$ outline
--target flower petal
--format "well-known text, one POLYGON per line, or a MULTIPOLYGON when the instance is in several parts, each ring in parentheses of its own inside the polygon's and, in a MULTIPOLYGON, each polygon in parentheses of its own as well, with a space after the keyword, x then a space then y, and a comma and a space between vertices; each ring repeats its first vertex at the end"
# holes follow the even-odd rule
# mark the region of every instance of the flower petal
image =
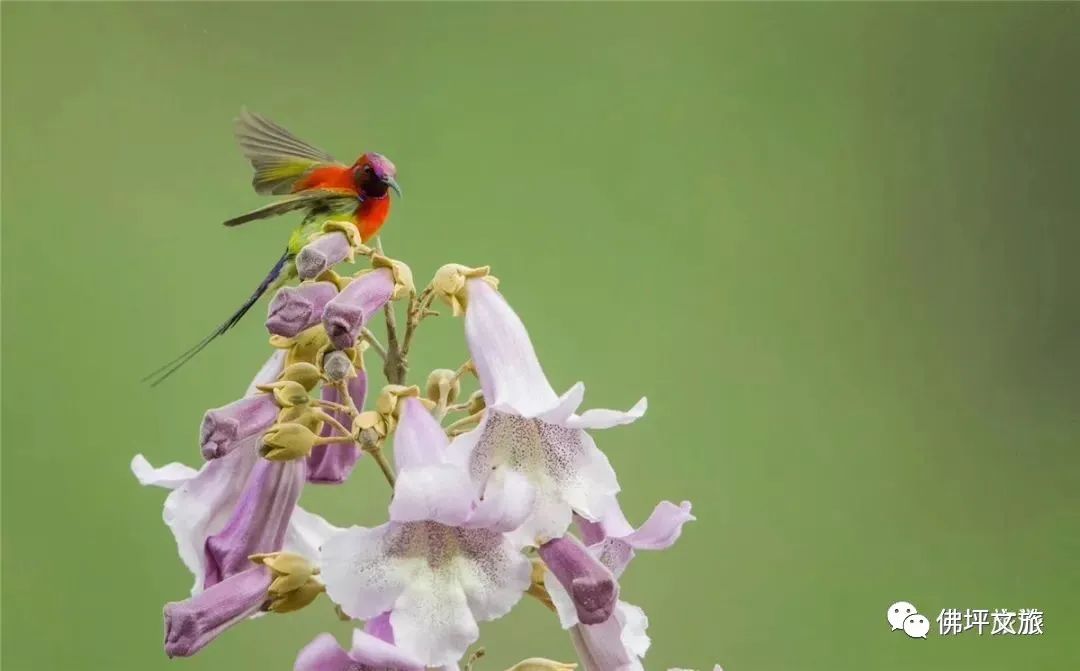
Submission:
POLYGON ((655 507, 653 512, 647 520, 638 529, 627 535, 621 539, 635 549, 660 550, 669 548, 677 541, 681 534, 682 528, 685 523, 696 519, 691 513, 691 505, 690 501, 684 501, 678 506, 668 501, 663 501, 655 507))
POLYGON ((390 561, 389 552, 396 547, 401 547, 406 539, 404 525, 386 524, 374 528, 352 527, 327 539, 321 548, 320 557, 321 574, 330 598, 352 617, 363 619, 377 616, 391 609, 408 582, 408 576, 401 573, 390 561))
POLYGON ((484 621, 496 619, 508 613, 521 598, 531 583, 532 566, 529 560, 502 534, 480 529, 468 530, 457 530, 457 543, 463 559, 455 564, 458 572, 458 579, 465 593, 471 611, 477 620, 484 621))
POLYGON ((466 596, 457 581, 445 579, 440 572, 418 569, 395 604, 391 616, 391 621, 397 645, 411 652, 426 666, 436 666, 455 663, 460 659, 466 650, 479 636, 478 626, 468 606, 466 596))
POLYGON ((195 577, 192 593, 197 593, 202 589, 205 570, 205 543, 207 538, 224 528, 258 458, 256 448, 257 436, 245 440, 245 445, 235 449, 223 458, 206 462, 195 476, 171 492, 165 500, 163 518, 176 540, 180 557, 195 577))
POLYGON ((343 650, 334 637, 328 633, 318 634, 315 639, 301 650, 294 665, 294 671, 354 671, 357 667, 351 657, 343 650))
POLYGON ((468 305, 464 319, 467 342, 489 407, 511 408, 521 415, 529 417, 545 412, 557 404, 558 399, 540 365, 524 324, 498 291, 482 279, 473 279, 467 281, 468 305))
POLYGON ((280 375, 284 368, 284 364, 287 353, 285 350, 276 350, 267 360, 256 375, 245 392, 244 397, 253 396, 262 393, 256 387, 275 381, 280 375))
POLYGON ((131 460, 131 469, 140 484, 144 486, 156 486, 171 490, 175 489, 194 477, 199 472, 194 469, 178 462, 173 462, 156 469, 150 464, 142 454, 138 454, 131 460))
POLYGON ((400 470, 395 484, 393 498, 390 507, 390 519, 394 522, 416 522, 429 520, 452 526, 459 526, 470 516, 472 505, 471 486, 466 473, 454 464, 433 464, 425 466, 417 466, 400 470))
POLYGON ((361 664, 374 669, 384 669, 396 671, 422 671, 423 665, 420 661, 400 648, 375 636, 360 630, 354 630, 350 657, 361 664))
POLYGON ((446 451, 449 441, 443 429, 419 399, 411 397, 402 400, 400 419, 394 435, 394 451, 395 465, 399 471, 414 467, 443 463, 446 458, 446 451))
POLYGON ((280 551, 289 525, 290 518, 303 488, 305 465, 300 461, 277 463, 260 459, 253 469, 240 499, 233 510, 230 519, 221 531, 207 538, 205 546, 206 568, 204 584, 208 587, 248 568, 250 564, 248 557, 254 554, 280 551))
POLYGON ((267 592, 271 579, 270 571, 263 567, 256 567, 237 574, 184 601, 165 604, 164 613, 166 635, 165 642, 165 652, 170 657, 186 657, 196 653, 231 626, 256 613, 267 599, 267 592))
POLYGON ((647 409, 647 398, 642 397, 631 409, 625 412, 605 409, 591 409, 580 415, 571 416, 566 420, 565 425, 570 428, 583 429, 605 429, 632 423, 643 416, 647 409))
POLYGON ((298 506, 294 508, 282 549, 284 551, 299 555, 317 563, 320 549, 328 538, 345 530, 331 524, 322 517, 298 506))
POLYGON ((364 631, 388 643, 394 644, 393 630, 390 621, 390 613, 389 611, 368 619, 364 624, 364 631))
POLYGON ((614 616, 603 623, 596 625, 577 625, 572 631, 572 640, 587 669, 595 669, 605 671, 643 671, 640 660, 649 646, 649 640, 645 632, 648 623, 643 611, 635 606, 619 601, 614 616))
POLYGON ((528 518, 534 507, 536 496, 535 488, 522 473, 503 468, 493 472, 491 477, 487 480, 482 497, 476 505, 465 526, 472 528, 484 528, 492 531, 507 532, 517 529, 528 518))

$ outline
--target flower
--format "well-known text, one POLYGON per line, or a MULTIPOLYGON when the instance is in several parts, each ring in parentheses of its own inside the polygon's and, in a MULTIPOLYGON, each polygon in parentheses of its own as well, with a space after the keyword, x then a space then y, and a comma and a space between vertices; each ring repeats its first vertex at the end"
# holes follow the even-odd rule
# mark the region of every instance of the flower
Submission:
POLYGON ((350 257, 353 251, 349 237, 342 231, 333 231, 321 235, 301 249, 296 260, 296 266, 299 276, 303 280, 313 279, 350 257))
POLYGON ((271 581, 270 570, 252 567, 227 579, 185 601, 167 604, 164 611, 166 637, 164 647, 168 657, 187 657, 196 653, 233 625, 258 613, 267 599, 267 590, 271 581))
MULTIPOLYGON (((577 569, 569 571, 557 561, 549 562, 542 545, 541 554, 550 569, 544 581, 563 627, 571 630, 571 636, 586 671, 617 671, 642 669, 641 662, 650 644, 646 631, 649 621, 641 608, 620 600, 615 603, 612 617, 596 624, 581 616, 583 607, 590 603, 578 594, 576 578, 588 570, 596 572, 580 557, 573 555, 571 564, 577 569)), ((678 505, 665 501, 657 505, 647 521, 636 530, 628 523, 617 504, 611 507, 600 521, 594 523, 578 518, 578 525, 588 544, 588 552, 616 578, 622 575, 634 555, 634 550, 661 550, 670 547, 680 537, 683 524, 694 519, 689 501, 678 505)))
POLYGON ((332 282, 315 282, 307 281, 296 287, 284 287, 278 291, 270 302, 266 324, 267 330, 272 334, 288 337, 294 337, 320 321, 326 304, 337 294, 337 287, 332 282))
POLYGON ((454 664, 478 637, 478 622, 502 617, 515 605, 530 584, 531 563, 504 534, 517 526, 531 505, 520 486, 491 487, 491 497, 477 502, 465 471, 445 460, 446 435, 418 397, 402 397, 394 447, 398 477, 390 510, 390 522, 374 528, 353 527, 329 538, 322 547, 320 563, 328 594, 350 617, 371 618, 388 612, 396 644, 427 666, 454 664))
POLYGON ((465 465, 479 495, 489 480, 504 478, 506 473, 515 473, 534 493, 534 504, 525 522, 513 535, 520 545, 537 545, 563 535, 570 524, 573 512, 588 520, 598 520, 614 502, 619 488, 612 466, 585 429, 601 429, 631 423, 643 415, 648 404, 644 397, 627 412, 594 409, 576 415, 585 387, 579 382, 561 397, 556 395, 542 369, 523 323, 486 277, 466 280, 467 304, 464 321, 469 349, 480 380, 487 409, 477 428, 456 438, 450 449, 451 459, 465 465))
POLYGON ((322 321, 330 341, 336 349, 343 350, 354 346, 364 326, 371 317, 389 301, 395 289, 395 277, 391 268, 380 268, 361 275, 354 279, 336 296, 326 304, 322 314, 322 321))
MULTIPOLYGON (((614 610, 618 594, 618 586, 613 573, 592 554, 571 533, 561 538, 550 541, 540 546, 538 554, 572 600, 578 621, 587 624, 598 624, 608 619, 614 610)), ((545 586, 550 583, 545 579, 545 586)))
MULTIPOLYGON (((283 549, 312 558, 325 537, 338 530, 323 519, 296 506, 304 475, 303 462, 273 464, 261 459, 258 454, 259 434, 242 439, 223 456, 205 463, 198 471, 176 462, 156 469, 140 454, 132 458, 131 469, 140 483, 172 490, 165 501, 163 518, 175 537, 181 559, 194 575, 193 596, 212 585, 248 568, 247 555, 283 549)), ((260 393, 256 388, 278 378, 282 371, 283 353, 276 353, 249 386, 248 394, 260 393)))

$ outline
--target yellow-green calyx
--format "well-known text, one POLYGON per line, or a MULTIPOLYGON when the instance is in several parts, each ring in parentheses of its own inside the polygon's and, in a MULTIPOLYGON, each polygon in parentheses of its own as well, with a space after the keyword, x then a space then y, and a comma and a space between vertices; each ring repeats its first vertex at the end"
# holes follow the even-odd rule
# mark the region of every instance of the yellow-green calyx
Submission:
POLYGON ((498 279, 490 275, 490 266, 485 266, 473 268, 459 264, 446 264, 437 271, 431 283, 431 287, 434 293, 450 305, 453 316, 461 316, 467 308, 467 297, 466 284, 469 279, 482 279, 494 288, 498 287, 498 279))
POLYGON ((436 369, 430 373, 427 379, 425 393, 427 399, 433 402, 441 402, 451 403, 455 402, 461 392, 460 377, 455 371, 447 369, 436 369))
POLYGON ((318 367, 312 363, 304 362, 297 362, 285 368, 279 377, 279 381, 288 381, 300 384, 306 391, 310 392, 318 385, 321 380, 321 375, 318 367))
MULTIPOLYGON (((311 399, 306 388, 301 383, 289 380, 285 380, 266 385, 261 385, 257 387, 259 390, 273 393, 275 403, 281 408, 289 408, 308 405, 311 399)), ((300 365, 311 365, 309 364, 297 364, 300 365)))
POLYGON ((267 610, 279 613, 286 613, 301 609, 315 600, 319 594, 325 591, 325 586, 314 578, 320 571, 305 558, 291 553, 280 552, 254 555, 249 558, 256 563, 267 567, 272 571, 273 579, 268 589, 269 601, 267 610))
POLYGON ((311 429, 301 423, 291 422, 274 424, 263 434, 260 452, 263 457, 272 461, 289 461, 307 457, 310 452, 315 445, 325 443, 311 429))
POLYGON ((319 351, 330 342, 324 327, 321 323, 304 330, 293 338, 276 335, 270 336, 269 343, 273 348, 287 350, 285 364, 286 368, 298 363, 317 364, 319 351))

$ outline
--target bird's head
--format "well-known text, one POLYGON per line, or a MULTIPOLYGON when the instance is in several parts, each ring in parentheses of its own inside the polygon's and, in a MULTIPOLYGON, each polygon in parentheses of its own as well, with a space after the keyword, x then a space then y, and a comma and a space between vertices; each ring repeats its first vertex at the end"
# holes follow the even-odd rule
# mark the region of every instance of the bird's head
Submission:
POLYGON ((354 179, 357 187, 366 197, 379 198, 387 195, 388 190, 392 190, 400 197, 402 192, 396 180, 396 168, 390 160, 381 154, 370 152, 364 154, 359 158, 354 166, 354 179))

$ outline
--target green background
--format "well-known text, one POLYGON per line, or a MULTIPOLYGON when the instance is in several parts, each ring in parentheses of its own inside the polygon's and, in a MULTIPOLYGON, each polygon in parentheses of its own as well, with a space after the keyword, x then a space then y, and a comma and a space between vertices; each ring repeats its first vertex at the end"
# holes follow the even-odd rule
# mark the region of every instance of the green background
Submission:
MULTIPOLYGON (((191 581, 160 518, 164 491, 138 487, 127 468, 132 455, 198 464, 197 429, 202 411, 236 398, 267 353, 261 309, 161 388, 147 390, 137 379, 218 324, 275 260, 292 222, 278 221, 227 231, 217 222, 260 203, 231 135, 231 118, 246 104, 344 159, 374 149, 395 159, 407 197, 394 211, 383 242, 423 283, 445 261, 491 265, 527 325, 555 387, 587 382, 586 407, 628 407, 643 393, 651 400, 643 422, 596 435, 621 475, 623 507, 636 523, 661 499, 691 499, 698 518, 671 552, 640 555, 623 580, 623 597, 647 609, 653 641, 646 668, 754 670, 1065 668, 1080 659, 1078 477, 1080 173, 1080 8, 1075 5, 665 5, 3 4, 3 665, 6 670, 290 669, 297 650, 321 630, 348 635, 325 601, 295 616, 272 616, 234 628, 193 659, 169 662, 161 651, 161 605, 186 596, 191 581), (933 619, 942 608, 1036 608, 1045 611, 1045 635, 909 639, 885 625, 885 608, 904 598, 933 619)), ((567 636, 537 603, 525 600, 511 616, 482 628, 483 671, 497 671, 526 656, 573 657, 567 636)), ((375 468, 364 462, 345 488, 307 488, 303 503, 341 525, 380 523, 387 495, 375 468)), ((465 358, 460 322, 444 316, 422 327, 412 377, 465 358)))

